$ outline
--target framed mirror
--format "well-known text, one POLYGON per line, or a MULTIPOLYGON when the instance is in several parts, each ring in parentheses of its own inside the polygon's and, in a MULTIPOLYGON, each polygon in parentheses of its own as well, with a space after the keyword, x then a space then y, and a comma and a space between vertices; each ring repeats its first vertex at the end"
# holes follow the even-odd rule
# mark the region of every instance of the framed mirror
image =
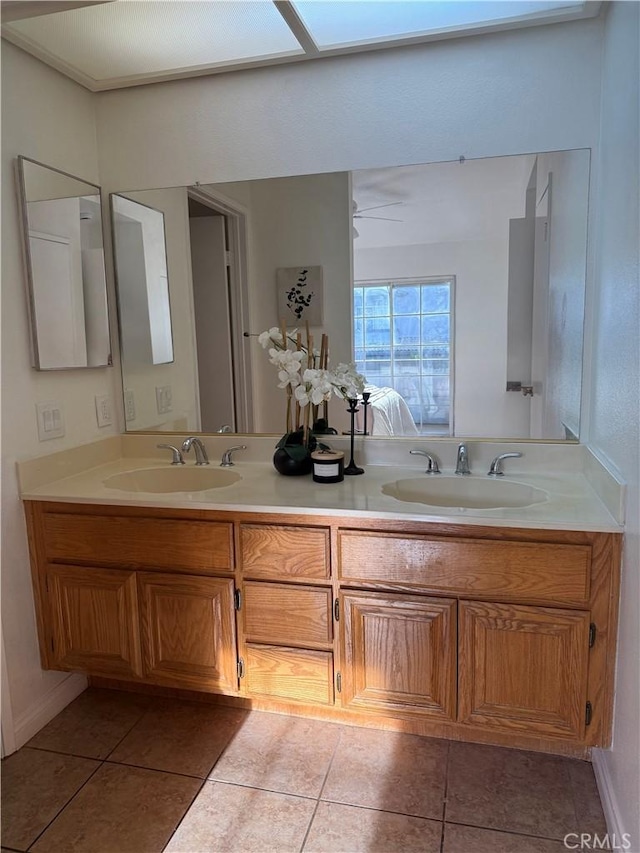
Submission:
POLYGON ((18 188, 22 219, 33 366, 40 370, 104 367, 112 364, 108 312, 100 190, 98 186, 22 156, 17 159, 18 188))
MULTIPOLYGON (((242 432, 282 434, 284 400, 274 368, 256 338, 263 331, 280 324, 277 294, 278 269, 321 267, 323 280, 323 326, 311 330, 316 341, 323 332, 329 335, 331 363, 354 360, 376 390, 398 393, 409 412, 373 434, 447 436, 470 438, 578 440, 580 423, 590 152, 585 149, 365 170, 160 189, 126 193, 165 212, 169 266, 177 271, 172 297, 174 315, 181 314, 181 355, 176 357, 173 384, 181 389, 170 416, 162 419, 156 411, 127 425, 134 430, 160 429, 217 432, 228 423, 222 416, 203 422, 199 376, 210 367, 199 354, 200 337, 223 312, 203 310, 194 299, 193 235, 195 218, 217 220, 224 249, 227 211, 234 210, 247 222, 239 280, 230 284, 226 272, 230 258, 223 253, 218 279, 243 294, 249 307, 240 333, 229 326, 218 333, 230 353, 245 352, 253 379, 243 387, 243 375, 235 375, 234 393, 252 398, 252 422, 242 432)), ((339 429, 340 401, 330 402, 332 424, 339 429)), ((215 374, 206 383, 216 400, 221 399, 215 374)), ((152 397, 152 390, 138 382, 135 395, 152 397)), ((139 381, 125 368, 125 388, 139 381)))

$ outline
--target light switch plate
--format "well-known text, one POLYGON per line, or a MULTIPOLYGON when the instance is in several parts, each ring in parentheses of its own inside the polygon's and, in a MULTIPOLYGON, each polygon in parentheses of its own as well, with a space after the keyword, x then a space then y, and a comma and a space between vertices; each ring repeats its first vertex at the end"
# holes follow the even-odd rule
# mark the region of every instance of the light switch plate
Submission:
POLYGON ((65 433, 63 411, 60 403, 55 401, 49 401, 36 404, 38 431, 38 436, 40 441, 44 441, 64 436, 65 433))
POLYGON ((106 395, 95 395, 95 401, 96 415, 98 427, 104 427, 112 424, 112 410, 110 396, 105 394, 106 395))

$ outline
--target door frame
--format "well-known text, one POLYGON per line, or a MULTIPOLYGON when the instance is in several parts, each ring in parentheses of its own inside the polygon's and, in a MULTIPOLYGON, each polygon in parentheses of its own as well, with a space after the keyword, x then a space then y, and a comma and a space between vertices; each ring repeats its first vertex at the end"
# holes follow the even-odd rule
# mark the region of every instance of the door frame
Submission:
POLYGON ((252 433, 254 426, 251 356, 249 346, 250 338, 245 336, 245 330, 249 328, 248 261, 247 238, 247 211, 241 204, 225 196, 216 190, 196 184, 187 188, 188 197, 211 209, 213 213, 224 216, 228 227, 230 262, 229 266, 231 326, 232 368, 235 395, 236 429, 238 433, 252 433))

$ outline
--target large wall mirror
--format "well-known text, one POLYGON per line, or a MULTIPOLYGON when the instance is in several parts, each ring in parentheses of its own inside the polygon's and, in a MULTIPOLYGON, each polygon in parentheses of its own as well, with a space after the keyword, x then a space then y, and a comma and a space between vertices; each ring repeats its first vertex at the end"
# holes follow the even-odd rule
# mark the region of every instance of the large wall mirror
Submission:
POLYGON ((98 367, 111 365, 111 353, 104 258, 100 187, 24 157, 19 157, 17 163, 19 195, 22 212, 23 239, 27 278, 33 366, 40 370, 98 367))
MULTIPOLYGON (((388 168, 126 192, 119 195, 164 212, 175 361, 170 365, 135 365, 122 354, 128 430, 233 431, 281 434, 284 430, 284 392, 277 388, 278 378, 256 336, 280 322, 277 291, 278 271, 320 267, 322 276, 322 325, 311 328, 315 341, 328 334, 331 363, 354 360, 367 379, 373 402, 373 434, 569 440, 579 438, 580 418, 590 151, 574 150, 388 168), (160 389, 168 390, 171 408, 160 412, 160 389)), ((347 427, 343 402, 330 402, 332 426, 347 427)))

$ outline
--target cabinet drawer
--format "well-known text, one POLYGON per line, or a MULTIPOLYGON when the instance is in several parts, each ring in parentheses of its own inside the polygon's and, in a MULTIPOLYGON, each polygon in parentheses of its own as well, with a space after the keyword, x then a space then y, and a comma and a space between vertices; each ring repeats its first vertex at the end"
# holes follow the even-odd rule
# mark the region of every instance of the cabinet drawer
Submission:
POLYGON ((591 546, 428 537, 346 531, 339 533, 339 573, 343 582, 392 584, 405 588, 422 588, 466 595, 471 593, 499 597, 514 597, 571 604, 583 604, 588 601, 591 558, 591 546))
POLYGON ((154 568, 182 572, 232 571, 233 567, 232 550, 232 525, 228 523, 132 516, 108 516, 61 513, 46 513, 43 517, 45 554, 50 562, 78 562, 101 566, 127 568, 154 568))
POLYGON ((333 657, 330 652, 269 646, 246 645, 246 658, 247 686, 251 695, 261 695, 325 705, 333 704, 333 657))
POLYGON ((244 601, 243 608, 245 637, 249 641, 298 646, 327 647, 332 641, 331 590, 321 588, 247 582, 244 586, 244 601))
POLYGON ((243 571, 246 577, 259 578, 280 578, 292 581, 324 580, 330 576, 329 547, 329 531, 324 529, 274 525, 241 525, 240 538, 243 571))

